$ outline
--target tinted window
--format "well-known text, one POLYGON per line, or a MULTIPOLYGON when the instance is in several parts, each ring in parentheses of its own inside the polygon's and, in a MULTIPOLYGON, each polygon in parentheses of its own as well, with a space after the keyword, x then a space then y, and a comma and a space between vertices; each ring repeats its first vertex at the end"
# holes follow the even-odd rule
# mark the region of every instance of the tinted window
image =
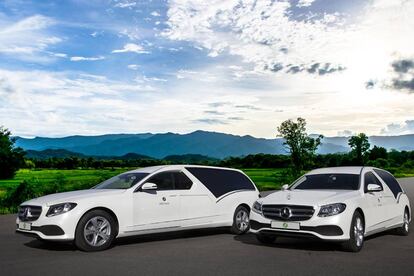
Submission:
POLYGON ((298 180, 296 184, 292 187, 293 189, 310 190, 314 189, 317 190, 323 189, 342 190, 357 190, 359 187, 359 175, 355 174, 316 174, 314 175, 307 175, 298 180))
POLYGON ((367 186, 370 184, 376 184, 382 187, 382 185, 381 183, 375 175, 371 172, 367 172, 364 176, 364 185, 365 193, 367 190, 367 186))
POLYGON ((153 176, 146 181, 146 182, 150 182, 156 184, 157 186, 157 190, 173 190, 174 188, 174 178, 172 173, 170 172, 162 172, 153 176))
POLYGON ((184 173, 180 172, 176 172, 172 174, 174 175, 175 189, 179 189, 181 190, 186 189, 190 189, 192 185, 192 182, 184 173))
POLYGON ((250 179, 243 174, 237 171, 221 169, 192 167, 185 168, 198 179, 202 183, 207 187, 215 197, 219 197, 229 192, 237 190, 256 190, 250 179))
POLYGON ((397 198, 397 196, 402 190, 398 182, 391 174, 387 172, 382 170, 374 169, 374 170, 382 179, 385 182, 392 192, 395 198, 397 198))
POLYGON ((111 178, 94 187, 94 189, 127 189, 131 187, 147 176, 148 176, 148 173, 125 173, 111 178))

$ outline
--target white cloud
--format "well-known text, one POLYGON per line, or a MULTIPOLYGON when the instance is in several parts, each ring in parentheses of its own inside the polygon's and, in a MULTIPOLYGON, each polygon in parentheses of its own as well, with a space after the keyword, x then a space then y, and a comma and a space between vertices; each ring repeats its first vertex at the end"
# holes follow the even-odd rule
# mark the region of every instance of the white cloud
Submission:
POLYGON ((136 6, 136 2, 135 1, 131 1, 127 0, 129 1, 122 1, 114 5, 114 7, 121 8, 132 8, 136 6))
POLYGON ((151 12, 151 15, 155 17, 157 17, 161 16, 159 12, 155 11, 151 12))
POLYGON ((407 120, 403 123, 394 123, 388 124, 385 128, 381 130, 381 134, 386 135, 397 135, 410 134, 414 134, 414 120, 407 120))
POLYGON ((299 0, 297 6, 300 7, 308 7, 312 5, 312 3, 316 0, 299 0))
POLYGON ((137 70, 139 67, 139 65, 135 64, 131 64, 126 67, 132 70, 137 70))
POLYGON ((112 53, 120 53, 131 52, 139 54, 149 54, 150 52, 145 50, 141 45, 139 45, 132 43, 126 43, 122 49, 113 50, 112 53))
POLYGON ((104 60, 105 58, 104 56, 90 57, 76 56, 74 56, 69 59, 72 61, 93 61, 104 60))
POLYGON ((62 39, 53 35, 48 31, 48 27, 54 25, 55 21, 51 18, 40 15, 34 15, 15 22, 14 20, 6 18, 6 21, 0 21, 0 54, 11 56, 13 58, 33 62, 45 63, 53 60, 53 54, 52 56, 48 54, 47 49, 50 45, 54 45, 62 42, 62 39))

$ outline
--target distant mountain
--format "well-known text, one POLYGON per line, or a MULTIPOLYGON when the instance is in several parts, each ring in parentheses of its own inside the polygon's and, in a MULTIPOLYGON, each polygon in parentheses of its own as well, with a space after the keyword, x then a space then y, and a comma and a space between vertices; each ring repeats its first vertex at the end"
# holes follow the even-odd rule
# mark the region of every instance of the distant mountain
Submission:
MULTIPOLYGON (((201 155, 213 158, 223 158, 231 156, 241 156, 251 154, 263 153, 272 154, 287 154, 282 138, 272 139, 256 138, 248 135, 242 136, 213 132, 201 131, 196 131, 188 134, 177 134, 173 133, 153 134, 149 133, 139 134, 112 134, 97 136, 74 136, 59 138, 53 138, 37 137, 32 139, 17 137, 16 145, 28 150, 32 150, 61 149, 89 156, 123 156, 131 153, 156 158, 163 158, 167 156, 182 155, 201 155)), ((414 133, 413 135, 393 136, 374 136, 370 137, 370 141, 371 145, 375 145, 382 146, 388 149, 407 150, 414 150, 414 133)), ((323 144, 319 147, 318 152, 323 154, 330 153, 345 152, 349 151, 348 141, 349 137, 324 137, 323 144)))
POLYGON ((48 149, 40 151, 32 150, 26 150, 26 156, 27 158, 38 159, 59 158, 76 157, 82 158, 86 156, 84 154, 69 151, 64 149, 48 149))

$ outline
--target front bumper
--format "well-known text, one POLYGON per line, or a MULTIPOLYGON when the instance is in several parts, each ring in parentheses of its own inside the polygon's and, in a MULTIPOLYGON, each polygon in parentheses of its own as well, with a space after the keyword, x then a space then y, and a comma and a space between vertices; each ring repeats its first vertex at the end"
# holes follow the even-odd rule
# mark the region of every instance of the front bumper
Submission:
POLYGON ((76 226, 81 215, 80 210, 75 208, 69 212, 59 215, 51 217, 47 217, 46 215, 48 208, 47 206, 42 206, 42 212, 37 220, 31 221, 21 221, 18 216, 16 219, 16 233, 23 234, 29 236, 37 237, 41 239, 48 240, 56 240, 65 241, 74 240, 76 226), (22 222, 31 223, 31 230, 19 229, 19 223, 22 222))
POLYGON ((271 219, 266 218, 260 214, 253 211, 250 214, 250 232, 256 234, 262 234, 283 236, 303 238, 315 238, 325 240, 338 241, 336 240, 343 241, 349 239, 350 222, 352 218, 348 214, 346 211, 338 215, 327 217, 318 217, 316 214, 308 220, 302 221, 297 221, 300 225, 299 230, 279 228, 271 228, 271 219))

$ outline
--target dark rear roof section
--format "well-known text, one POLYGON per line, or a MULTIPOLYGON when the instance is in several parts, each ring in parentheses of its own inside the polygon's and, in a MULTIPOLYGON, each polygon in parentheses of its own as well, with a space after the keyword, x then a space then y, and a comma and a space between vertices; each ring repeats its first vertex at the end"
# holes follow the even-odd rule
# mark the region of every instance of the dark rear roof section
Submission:
POLYGON ((255 187, 252 182, 247 176, 240 172, 235 170, 222 169, 218 168, 189 167, 185 168, 192 174, 209 189, 212 194, 217 198, 221 197, 223 195, 233 191, 242 190, 255 190, 255 187))

